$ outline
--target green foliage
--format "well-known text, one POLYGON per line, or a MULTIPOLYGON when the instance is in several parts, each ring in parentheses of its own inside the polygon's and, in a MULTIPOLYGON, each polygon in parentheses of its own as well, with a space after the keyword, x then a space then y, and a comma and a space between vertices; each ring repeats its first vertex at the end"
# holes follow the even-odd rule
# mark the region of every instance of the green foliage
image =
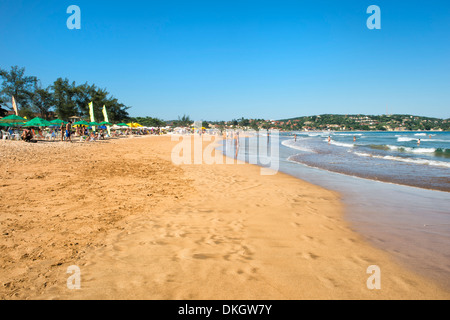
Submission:
POLYGON ((58 78, 51 87, 53 91, 53 95, 55 110, 59 118, 65 120, 72 116, 79 116, 79 114, 75 99, 76 97, 76 87, 75 82, 70 83, 68 79, 58 78))
POLYGON ((34 109, 39 112, 41 118, 48 119, 50 110, 54 105, 54 101, 52 91, 51 93, 50 88, 41 88, 40 86, 36 85, 36 87, 32 95, 32 99, 33 109, 34 109))
POLYGON ((55 111, 59 118, 67 120, 70 116, 78 116, 89 119, 89 104, 92 100, 94 108, 94 115, 96 120, 103 120, 102 108, 105 106, 108 113, 109 122, 119 122, 129 117, 127 110, 130 108, 121 103, 106 90, 87 83, 77 86, 75 82, 71 82, 67 79, 58 78, 52 85, 47 88, 42 88, 38 79, 33 76, 25 76, 25 68, 20 68, 16 66, 9 71, 0 69, 0 76, 3 80, 0 90, 0 106, 4 106, 4 108, 12 109, 11 103, 6 101, 11 101, 11 96, 14 96, 21 115, 26 116, 33 117, 35 113, 39 113, 41 117, 48 118, 50 111, 55 111))
POLYGON ((164 127, 166 126, 166 122, 162 120, 157 118, 147 117, 133 117, 128 119, 131 122, 135 122, 147 127, 164 127))
POLYGON ((106 89, 98 88, 95 84, 91 85, 87 83, 78 86, 74 83, 69 83, 68 79, 64 79, 58 78, 52 87, 53 91, 53 96, 55 103, 56 112, 61 119, 66 119, 72 116, 78 116, 90 120, 89 107, 89 103, 92 102, 93 104, 94 117, 96 121, 104 120, 102 111, 104 105, 107 109, 108 117, 110 122, 118 122, 129 118, 127 110, 130 108, 121 103, 109 93, 106 89))
POLYGON ((174 126, 185 127, 190 127, 193 122, 188 115, 184 115, 181 117, 179 116, 177 121, 176 119, 173 123, 174 126))
POLYGON ((4 117, 7 113, 7 111, 6 107, 3 107, 4 103, 5 104, 4 100, 0 97, 0 117, 4 117))
POLYGON ((32 76, 25 76, 25 68, 20 68, 17 66, 13 66, 10 71, 0 69, 0 76, 3 80, 2 84, 0 88, 0 96, 4 102, 8 101, 8 104, 6 107, 11 110, 13 109, 11 103, 9 103, 11 101, 11 97, 14 96, 16 104, 19 109, 27 109, 31 108, 32 97, 33 89, 37 81, 37 78, 32 76))

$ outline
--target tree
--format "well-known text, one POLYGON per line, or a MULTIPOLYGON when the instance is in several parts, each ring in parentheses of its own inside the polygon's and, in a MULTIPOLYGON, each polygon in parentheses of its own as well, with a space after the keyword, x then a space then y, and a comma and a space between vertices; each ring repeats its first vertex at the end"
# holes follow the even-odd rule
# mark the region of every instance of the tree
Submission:
POLYGON ((186 127, 191 125, 192 123, 192 122, 189 116, 183 115, 182 117, 178 116, 178 120, 176 121, 175 122, 177 126, 186 127))
MULTIPOLYGON (((17 66, 13 66, 10 71, 0 69, 0 77, 4 80, 1 86, 0 95, 3 101, 11 101, 13 95, 18 109, 30 109, 34 90, 37 80, 37 78, 33 76, 25 76, 25 68, 20 68, 17 66)), ((13 110, 12 106, 6 106, 11 110, 13 110)))
POLYGON ((250 125, 250 121, 249 120, 242 117, 239 121, 238 123, 240 125, 238 126, 245 127, 250 125))
POLYGON ((149 127, 162 127, 166 126, 166 122, 162 120, 157 118, 147 117, 136 117, 134 118, 133 118, 128 119, 132 122, 136 122, 144 126, 149 127))
POLYGON ((0 98, 0 117, 4 117, 7 113, 7 110, 3 107, 5 103, 1 97, 0 98))
POLYGON ((76 91, 75 90, 75 81, 71 85, 67 79, 58 78, 51 87, 53 91, 53 99, 55 107, 55 110, 58 115, 60 119, 67 119, 72 116, 76 115, 77 117, 79 114, 79 110, 76 103, 75 98, 76 91))
POLYGON ((54 105, 54 101, 52 92, 50 91, 50 87, 44 88, 42 88, 39 83, 39 85, 36 84, 36 88, 35 89, 32 97, 33 107, 40 115, 42 118, 49 119, 49 114, 50 110, 54 105))
POLYGON ((115 98, 105 89, 99 88, 94 84, 90 85, 86 83, 73 88, 75 102, 79 111, 80 116, 89 117, 89 103, 92 102, 93 104, 94 117, 96 121, 100 122, 99 119, 103 119, 103 106, 105 106, 108 114, 108 120, 112 122, 130 119, 127 110, 130 108, 121 103, 115 98))
POLYGON ((257 131, 259 131, 259 129, 257 121, 255 120, 256 121, 252 121, 250 124, 251 129, 257 131))

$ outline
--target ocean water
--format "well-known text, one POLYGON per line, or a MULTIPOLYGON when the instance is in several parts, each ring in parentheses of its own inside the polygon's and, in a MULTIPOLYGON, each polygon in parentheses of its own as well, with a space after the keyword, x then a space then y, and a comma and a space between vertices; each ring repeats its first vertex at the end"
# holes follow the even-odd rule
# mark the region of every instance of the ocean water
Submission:
POLYGON ((355 132, 353 133, 292 133, 297 135, 297 139, 283 139, 283 145, 298 150, 289 160, 331 171, 359 177, 436 190, 450 191, 450 132, 355 132))
MULTIPOLYGON (((374 245, 390 253, 394 259, 408 268, 434 281, 450 291, 450 194, 449 190, 450 160, 448 153, 450 146, 450 133, 396 132, 359 132, 331 134, 331 143, 328 142, 329 133, 298 133, 291 132, 280 135, 278 152, 268 155, 269 160, 277 162, 280 171, 316 185, 338 192, 345 207, 345 217, 353 229, 374 245), (297 141, 293 140, 296 133, 297 141), (421 139, 420 146, 416 143, 421 139)), ((261 144, 268 140, 260 138, 259 145, 250 141, 254 138, 240 138, 239 160, 247 161, 255 159, 261 144)), ((223 150, 233 156, 231 142, 225 142, 223 150)))

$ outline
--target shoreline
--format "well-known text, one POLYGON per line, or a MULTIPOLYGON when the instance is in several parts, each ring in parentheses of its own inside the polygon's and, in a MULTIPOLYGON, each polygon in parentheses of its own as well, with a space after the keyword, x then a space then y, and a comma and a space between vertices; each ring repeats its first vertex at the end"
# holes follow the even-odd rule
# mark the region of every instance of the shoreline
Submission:
MULTIPOLYGON (((24 251, 22 258, 6 263, 2 256, 1 279, 15 274, 16 291, 7 288, 4 280, 0 297, 10 299, 235 299, 448 299, 450 294, 427 280, 400 267, 390 259, 388 254, 371 246, 349 227, 343 216, 343 205, 336 193, 280 172, 273 176, 259 176, 259 166, 244 163, 231 165, 172 165, 170 152, 175 143, 168 137, 143 137, 139 139, 109 141, 104 144, 92 144, 88 150, 76 150, 75 161, 69 160, 63 175, 71 176, 72 184, 65 184, 69 197, 57 194, 53 199, 58 206, 38 197, 29 200, 41 209, 35 213, 27 214, 28 204, 27 198, 17 200, 16 206, 23 207, 24 225, 29 227, 28 234, 17 238, 15 244, 23 242, 23 246, 10 247, 14 251, 24 251), (65 260, 51 252, 62 253, 64 246, 56 251, 57 242, 71 240, 71 230, 91 244, 81 243, 79 254, 69 255, 65 260), (66 267, 75 263, 82 269, 82 290, 65 289, 66 267), (382 271, 382 290, 367 289, 367 267, 378 263, 382 271), (60 233, 44 227, 50 221, 62 231, 76 219, 93 230, 68 229, 69 233, 60 233), (85 211, 82 215, 69 211, 77 205, 69 203, 73 193, 81 197, 85 211), (34 274, 12 272, 24 266, 36 270, 34 274), (42 255, 24 254, 33 243, 37 253, 44 248, 42 255), (40 217, 49 207, 52 213, 44 222, 40 217), (111 219, 112 212, 117 219, 106 225, 102 219, 111 219), (38 239, 31 237, 39 231, 43 234, 38 239), (93 232, 96 227, 105 229, 99 233, 93 232), (107 204, 105 209, 99 209, 99 203, 107 204), (103 214, 92 217, 92 210, 103 214), (92 178, 97 185, 91 186, 92 178), (46 242, 49 248, 42 247, 46 242)), ((37 168, 32 181, 37 188, 60 181, 62 166, 54 166, 68 155, 55 152, 56 156, 42 152, 48 164, 37 168)), ((29 173, 20 171, 31 164, 17 162, 12 170, 16 185, 2 185, 2 189, 14 193, 18 184, 31 180, 29 173)), ((13 217, 12 204, 1 204, 2 226, 13 217)), ((8 245, 2 235, 2 246, 8 245)))
MULTIPOLYGON (((280 161, 280 171, 296 178, 340 193, 346 207, 345 212, 346 220, 351 223, 355 231, 376 247, 387 252, 398 262, 406 268, 431 280, 446 290, 450 289, 448 262, 445 246, 448 241, 442 233, 430 235, 431 230, 425 231, 419 227, 426 228, 431 225, 435 229, 440 226, 447 225, 448 221, 444 216, 438 217, 445 205, 446 191, 424 188, 391 182, 360 177, 329 170, 290 160, 289 153, 281 152, 280 161), (426 199, 421 201, 436 201, 434 208, 429 208, 429 214, 424 217, 417 208, 421 208, 425 205, 418 200, 426 192, 426 199), (406 212, 408 206, 392 201, 390 192, 402 194, 408 202, 415 204, 406 212), (408 243, 419 240, 424 242, 414 246, 415 250, 408 247, 408 243), (383 213, 380 217, 377 211, 373 209, 378 207, 383 213), (383 201, 388 201, 390 205, 382 205, 383 201), (383 194, 385 199, 375 194, 383 194), (401 224, 400 217, 405 220, 401 224)), ((281 144, 288 150, 296 149, 281 144)))
POLYGON ((338 171, 335 171, 324 168, 314 166, 304 163, 288 159, 286 160, 289 161, 289 162, 305 166, 311 168, 335 174, 343 175, 352 178, 375 182, 388 184, 396 186, 400 186, 414 188, 420 190, 424 190, 440 192, 447 194, 450 193, 450 190, 432 189, 434 188, 428 187, 423 187, 414 185, 404 184, 397 182, 386 180, 376 179, 367 177, 363 177, 342 172, 338 171))

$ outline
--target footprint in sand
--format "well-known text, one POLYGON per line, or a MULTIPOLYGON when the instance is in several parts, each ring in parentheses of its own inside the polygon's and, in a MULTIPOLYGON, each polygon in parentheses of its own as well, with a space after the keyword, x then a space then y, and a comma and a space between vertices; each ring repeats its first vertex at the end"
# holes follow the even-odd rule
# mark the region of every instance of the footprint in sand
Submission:
POLYGON ((306 235, 301 235, 300 238, 305 241, 313 243, 317 243, 319 244, 323 243, 323 241, 319 239, 312 236, 306 235))
POLYGON ((212 259, 218 258, 218 255, 214 254, 207 254, 203 253, 200 253, 192 255, 192 258, 201 260, 212 259))
POLYGON ((305 259, 310 260, 316 260, 321 257, 313 253, 309 252, 307 253, 302 253, 302 255, 305 259))
POLYGON ((301 227, 301 224, 296 222, 292 222, 291 225, 296 228, 297 228, 301 227))
POLYGON ((335 288, 339 287, 339 284, 335 279, 331 278, 322 277, 318 277, 319 282, 325 286, 325 287, 334 289, 335 288))

